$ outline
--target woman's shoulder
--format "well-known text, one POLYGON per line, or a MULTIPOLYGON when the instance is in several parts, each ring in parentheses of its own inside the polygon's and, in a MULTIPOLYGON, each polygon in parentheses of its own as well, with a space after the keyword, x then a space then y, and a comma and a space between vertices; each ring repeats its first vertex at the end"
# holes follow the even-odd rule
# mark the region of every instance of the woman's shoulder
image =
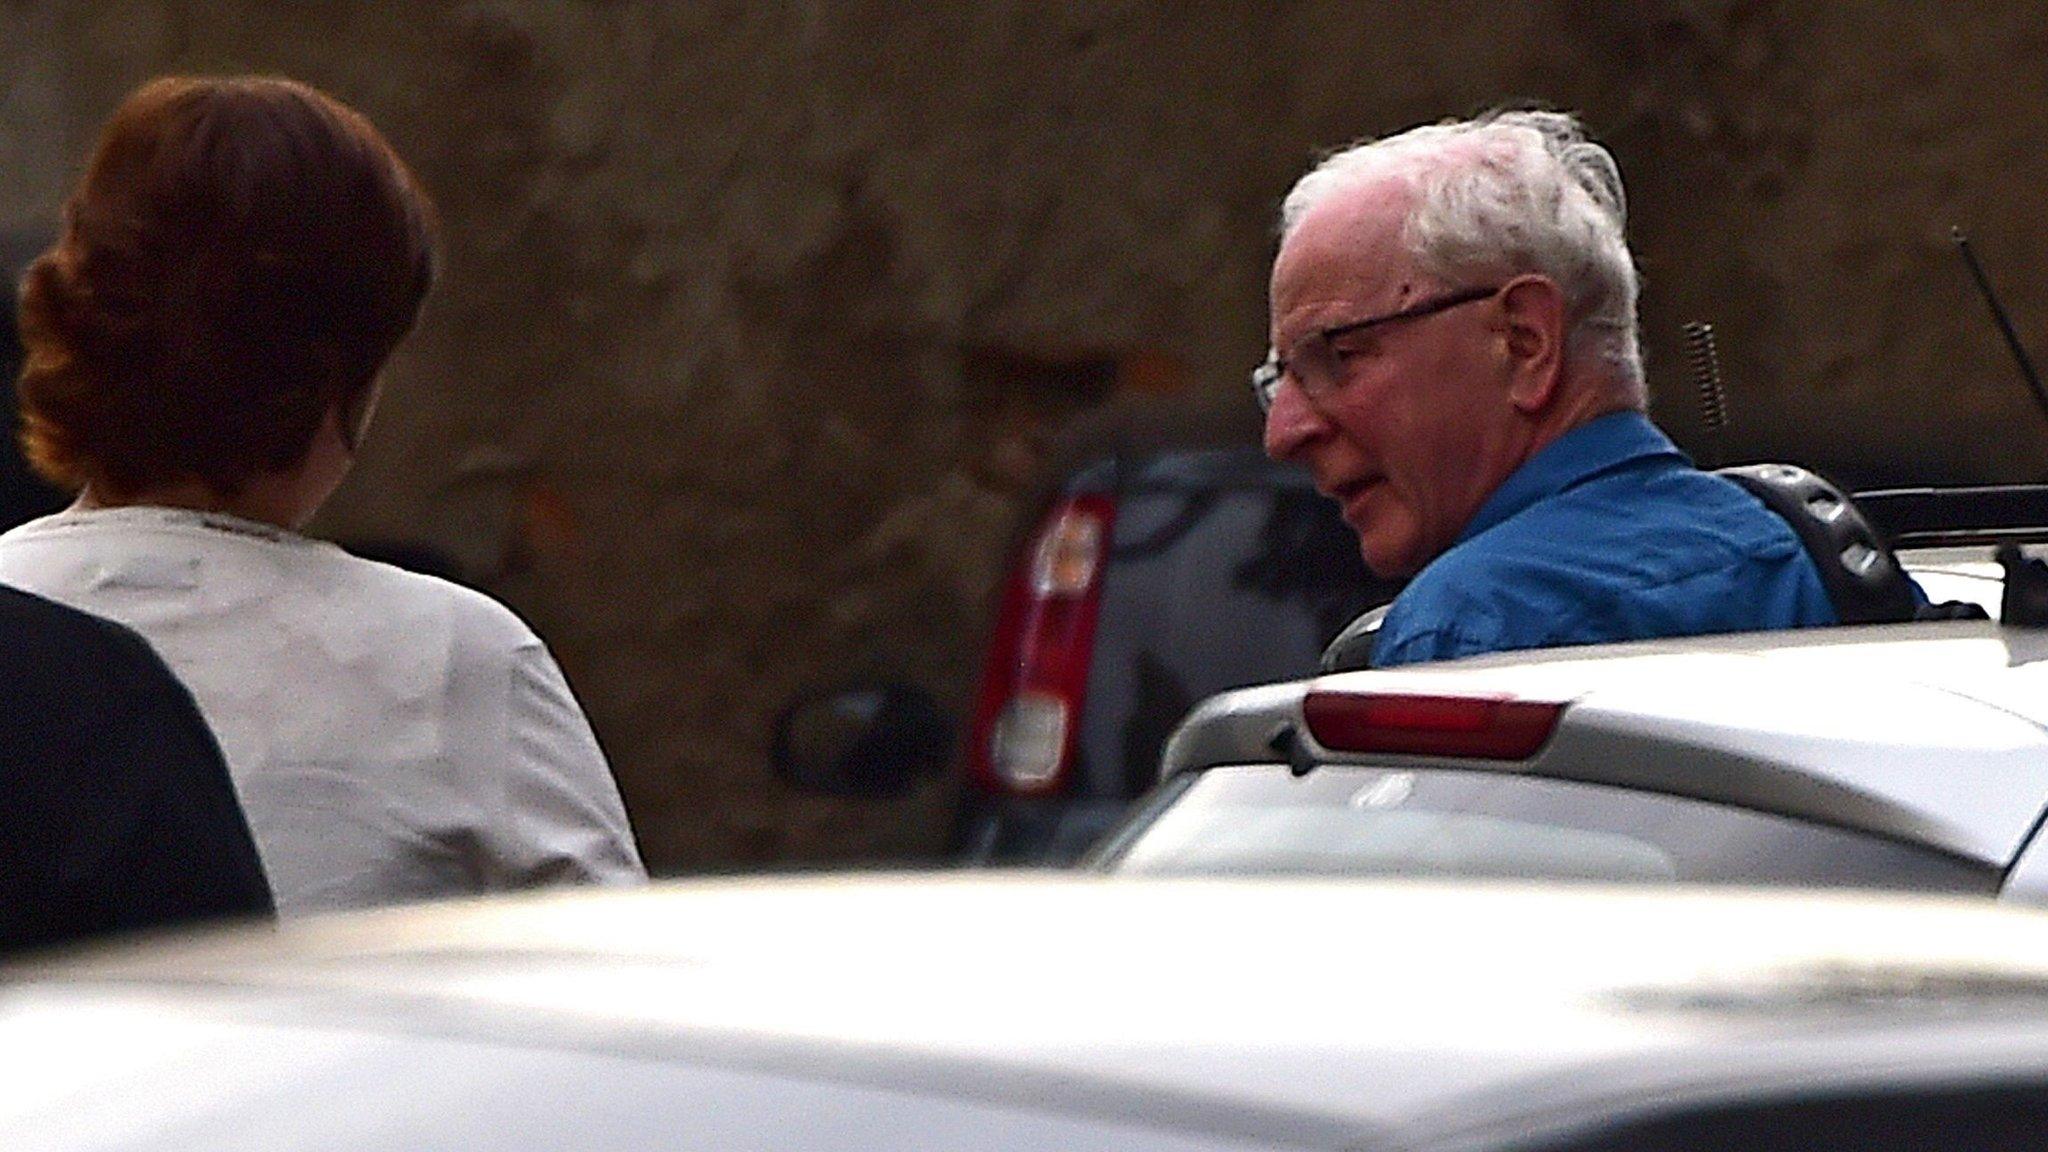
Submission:
POLYGON ((539 643, 537 635, 515 611, 489 593, 436 574, 414 570, 388 561, 359 556, 336 546, 326 551, 326 562, 343 576, 350 593, 369 605, 382 605, 401 614, 426 610, 447 617, 459 641, 501 647, 518 647, 539 643))

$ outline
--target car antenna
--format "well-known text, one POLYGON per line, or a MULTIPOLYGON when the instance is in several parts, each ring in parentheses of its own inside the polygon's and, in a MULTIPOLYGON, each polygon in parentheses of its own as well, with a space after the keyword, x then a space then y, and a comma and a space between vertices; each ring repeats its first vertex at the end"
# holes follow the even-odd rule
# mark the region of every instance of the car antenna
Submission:
MULTIPOLYGON (((1715 448, 1714 457, 1719 456, 1720 434, 1728 425, 1728 410, 1718 358, 1713 324, 1695 320, 1684 323, 1684 355, 1698 393, 1702 421, 1710 438, 1709 444, 1715 448)), ((1710 457, 1709 464, 1717 464, 1718 460, 1710 457)))
POLYGON ((2041 378, 2017 333, 2010 316, 1992 286, 1966 235, 1959 226, 1951 226, 1951 237, 1964 261, 1981 295, 1987 304, 2007 346, 2039 406, 2048 415, 2048 390, 2044 390, 2041 378))
MULTIPOLYGON (((2037 628, 2048 627, 2048 567, 2040 559, 2029 557, 2012 540, 1999 543, 1994 556, 2004 571, 1999 619, 2003 624, 2037 628)), ((2013 324, 1960 226, 1951 226, 1951 236, 1978 289, 1987 304, 2007 346, 2038 405, 2048 414, 2048 391, 2044 391, 2042 381, 2013 324)))

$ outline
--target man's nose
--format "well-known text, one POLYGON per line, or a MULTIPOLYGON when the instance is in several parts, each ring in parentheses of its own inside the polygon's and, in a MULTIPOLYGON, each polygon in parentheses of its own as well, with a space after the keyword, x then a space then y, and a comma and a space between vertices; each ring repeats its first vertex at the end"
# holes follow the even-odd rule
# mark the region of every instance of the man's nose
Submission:
POLYGON ((1265 417, 1263 440, 1264 451, 1272 458, 1283 461, 1292 459, 1308 445, 1327 431, 1327 421, 1290 380, 1284 383, 1275 391, 1272 404, 1265 417))

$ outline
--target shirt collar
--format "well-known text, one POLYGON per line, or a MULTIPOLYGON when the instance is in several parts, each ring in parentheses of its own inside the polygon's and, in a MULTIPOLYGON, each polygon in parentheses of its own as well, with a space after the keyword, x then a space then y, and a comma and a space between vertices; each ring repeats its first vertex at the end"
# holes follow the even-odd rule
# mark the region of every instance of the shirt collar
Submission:
POLYGON ((1600 474, 1639 459, 1667 455, 1690 466, 1690 461, 1643 412, 1631 410, 1601 416, 1566 433, 1528 459, 1491 494, 1457 539, 1459 544, 1512 517, 1532 505, 1600 474))

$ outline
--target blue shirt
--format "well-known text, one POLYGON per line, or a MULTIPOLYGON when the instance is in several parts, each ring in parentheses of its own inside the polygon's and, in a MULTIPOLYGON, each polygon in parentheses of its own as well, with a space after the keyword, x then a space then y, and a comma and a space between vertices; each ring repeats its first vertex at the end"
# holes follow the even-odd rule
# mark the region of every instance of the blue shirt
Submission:
POLYGON ((1372 665, 1382 667, 1504 650, 1837 623, 1836 614, 1816 569, 1789 524, 1731 481, 1699 470, 1642 412, 1605 415, 1570 431, 1526 461, 1488 498, 1452 547, 1422 570, 1392 603, 1373 645, 1372 665))

